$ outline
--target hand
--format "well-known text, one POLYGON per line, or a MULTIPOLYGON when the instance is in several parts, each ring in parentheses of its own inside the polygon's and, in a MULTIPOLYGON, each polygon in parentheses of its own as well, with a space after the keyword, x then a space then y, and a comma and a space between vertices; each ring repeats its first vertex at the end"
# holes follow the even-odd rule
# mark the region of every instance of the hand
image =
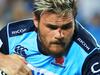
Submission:
POLYGON ((6 73, 8 74, 6 75, 32 75, 31 70, 26 66, 25 61, 25 60, 21 58, 17 55, 16 54, 12 55, 5 55, 0 53, 0 70, 2 70, 6 73))

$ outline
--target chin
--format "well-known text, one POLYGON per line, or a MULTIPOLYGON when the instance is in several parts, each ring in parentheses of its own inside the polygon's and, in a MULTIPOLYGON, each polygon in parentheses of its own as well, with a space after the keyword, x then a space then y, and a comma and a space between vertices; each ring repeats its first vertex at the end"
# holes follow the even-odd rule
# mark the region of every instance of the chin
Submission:
POLYGON ((57 49, 49 49, 50 56, 51 55, 55 57, 59 57, 64 55, 65 54, 65 50, 63 49, 55 48, 57 49))

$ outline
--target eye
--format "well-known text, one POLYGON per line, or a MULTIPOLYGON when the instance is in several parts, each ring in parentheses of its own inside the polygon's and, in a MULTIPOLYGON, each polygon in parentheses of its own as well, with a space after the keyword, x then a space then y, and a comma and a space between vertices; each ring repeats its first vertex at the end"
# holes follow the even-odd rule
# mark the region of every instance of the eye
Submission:
POLYGON ((48 28, 52 30, 56 30, 58 27, 56 25, 52 25, 51 24, 47 25, 48 28))
POLYGON ((64 30, 72 28, 72 23, 69 23, 64 25, 60 28, 64 30))

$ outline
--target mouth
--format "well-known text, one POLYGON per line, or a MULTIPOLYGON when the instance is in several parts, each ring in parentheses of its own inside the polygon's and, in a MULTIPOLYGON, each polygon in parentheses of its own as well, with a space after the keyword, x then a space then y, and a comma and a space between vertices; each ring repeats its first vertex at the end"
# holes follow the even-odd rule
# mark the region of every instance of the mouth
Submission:
POLYGON ((58 41, 50 43, 53 44, 58 45, 65 46, 65 43, 61 41, 58 41))

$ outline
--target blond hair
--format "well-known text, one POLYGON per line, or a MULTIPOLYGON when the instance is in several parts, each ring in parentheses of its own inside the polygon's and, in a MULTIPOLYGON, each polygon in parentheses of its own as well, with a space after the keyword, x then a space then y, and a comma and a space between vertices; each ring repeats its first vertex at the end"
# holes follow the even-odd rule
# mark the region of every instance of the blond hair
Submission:
POLYGON ((69 0, 34 0, 34 4, 35 8, 34 6, 35 10, 33 12, 37 15, 35 16, 40 16, 43 11, 48 11, 53 12, 58 14, 63 15, 67 14, 73 11, 73 8, 74 0, 73 1, 69 0))

